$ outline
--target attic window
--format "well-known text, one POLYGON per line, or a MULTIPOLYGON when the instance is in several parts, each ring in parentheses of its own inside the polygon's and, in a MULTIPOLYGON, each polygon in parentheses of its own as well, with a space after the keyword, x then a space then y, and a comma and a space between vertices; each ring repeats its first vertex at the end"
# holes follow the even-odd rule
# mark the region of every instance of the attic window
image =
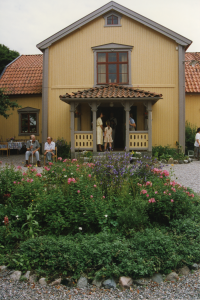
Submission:
POLYGON ((103 27, 119 26, 121 26, 121 15, 114 13, 110 13, 104 16, 105 22, 105 26, 103 27))
POLYGON ((114 15, 110 15, 112 16, 107 17, 107 25, 118 25, 118 17, 114 15))

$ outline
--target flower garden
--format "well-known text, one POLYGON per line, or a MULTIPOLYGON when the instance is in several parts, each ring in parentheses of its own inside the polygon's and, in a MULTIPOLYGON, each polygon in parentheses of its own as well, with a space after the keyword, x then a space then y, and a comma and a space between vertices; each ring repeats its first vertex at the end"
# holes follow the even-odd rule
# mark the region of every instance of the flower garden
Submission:
POLYGON ((147 157, 143 160, 137 160, 134 164, 130 164, 130 155, 125 153, 117 156, 109 152, 103 159, 98 159, 92 163, 85 163, 80 160, 59 158, 57 163, 49 163, 41 174, 31 166, 23 174, 20 165, 16 170, 12 167, 0 168, 0 265, 4 264, 13 269, 24 271, 33 270, 40 276, 44 276, 48 278, 59 275, 63 278, 70 277, 76 280, 81 274, 85 274, 89 279, 125 276, 130 276, 134 278, 149 276, 156 272, 167 273, 183 265, 190 265, 200 261, 200 198, 190 189, 170 180, 170 175, 167 170, 162 170, 157 161, 147 157))

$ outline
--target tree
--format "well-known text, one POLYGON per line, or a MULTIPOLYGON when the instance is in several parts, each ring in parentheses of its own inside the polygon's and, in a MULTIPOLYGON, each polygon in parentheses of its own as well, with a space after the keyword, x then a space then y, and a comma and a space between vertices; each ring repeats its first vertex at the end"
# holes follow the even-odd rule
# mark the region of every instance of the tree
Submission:
POLYGON ((0 44, 0 75, 7 64, 8 64, 20 55, 17 51, 10 50, 9 48, 4 45, 0 44))
POLYGON ((7 113, 7 111, 9 111, 11 107, 13 111, 14 109, 15 108, 20 108, 21 106, 17 105, 19 104, 13 101, 10 101, 9 97, 5 94, 5 90, 1 88, 0 89, 0 115, 1 115, 7 119, 8 118, 10 114, 7 113))

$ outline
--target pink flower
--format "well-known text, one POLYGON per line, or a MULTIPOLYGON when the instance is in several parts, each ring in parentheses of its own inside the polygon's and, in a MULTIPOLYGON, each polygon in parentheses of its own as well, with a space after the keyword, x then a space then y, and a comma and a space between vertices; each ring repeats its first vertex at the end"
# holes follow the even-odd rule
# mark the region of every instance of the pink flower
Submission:
POLYGON ((17 166, 17 169, 22 169, 22 167, 21 166, 17 166))
POLYGON ((162 175, 163 173, 166 177, 169 176, 169 172, 167 170, 163 170, 165 171, 161 172, 162 175))
POLYGON ((149 194, 146 194, 146 197, 149 197, 149 194))
POLYGON ((12 182, 15 184, 16 184, 16 181, 12 182))
POLYGON ((54 164, 51 162, 48 163, 50 166, 54 164))
POLYGON ((149 185, 152 186, 152 183, 149 181, 147 181, 146 184, 147 187, 149 185))
POLYGON ((163 194, 166 194, 166 191, 164 191, 163 194))
POLYGON ((29 182, 30 181, 28 177, 26 181, 29 182))
POLYGON ((163 177, 164 176, 160 176, 161 180, 163 177))
POLYGON ((146 194, 147 192, 147 191, 143 189, 140 193, 141 194, 146 194))
POLYGON ((78 195, 80 192, 80 190, 77 190, 78 195))
POLYGON ((2 164, 2 161, 0 161, 0 164, 2 164))
POLYGON ((169 193, 169 196, 171 196, 171 193, 169 193))
POLYGON ((66 169, 64 167, 62 171, 66 171, 66 169))
POLYGON ((72 162, 76 162, 78 160, 76 159, 72 159, 72 162))
POLYGON ((91 195, 90 198, 93 198, 93 195, 91 195))
POLYGON ((76 182, 75 178, 72 178, 71 180, 72 182, 76 182))
POLYGON ((58 157, 58 160, 61 161, 62 161, 62 157, 58 157))
POLYGON ((78 163, 76 166, 79 167, 78 163))
POLYGON ((174 202, 173 198, 172 200, 171 198, 171 202, 174 202))
POLYGON ((22 178, 21 181, 24 181, 24 178, 22 178))
POLYGON ((93 186, 96 188, 96 185, 93 186))
POLYGON ((105 196, 103 196, 103 199, 105 199, 105 196))
POLYGON ((157 192, 159 191, 155 191, 155 194, 159 193, 157 192))
POLYGON ((64 163, 68 160, 66 159, 64 159, 63 162, 64 163))
POLYGON ((50 167, 49 169, 46 165, 44 168, 46 171, 50 171, 50 167))
POLYGON ((20 182, 17 183, 20 184, 20 182))
POLYGON ((171 190, 175 192, 176 192, 176 189, 172 187, 171 190))
POLYGON ((39 173, 37 173, 36 175, 37 177, 41 177, 43 176, 39 173))
POLYGON ((194 197, 194 194, 191 194, 188 196, 193 197, 194 197))
POLYGON ((30 182, 33 182, 33 179, 31 177, 30 182))
POLYGON ((91 174, 88 174, 88 177, 91 178, 91 174))
POLYGON ((26 176, 28 174, 25 172, 23 172, 23 176, 26 176))
POLYGON ((152 198, 147 201, 150 203, 152 203, 156 202, 155 198, 152 198))

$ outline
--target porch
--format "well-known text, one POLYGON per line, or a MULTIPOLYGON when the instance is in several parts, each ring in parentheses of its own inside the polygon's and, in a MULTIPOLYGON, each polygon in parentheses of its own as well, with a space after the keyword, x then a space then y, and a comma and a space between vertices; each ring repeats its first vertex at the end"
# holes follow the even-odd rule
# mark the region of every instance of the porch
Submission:
MULTIPOLYGON (((110 85, 108 86, 99 87, 71 94, 67 94, 59 97, 61 100, 70 105, 70 119, 71 141, 71 150, 72 158, 75 157, 75 151, 88 150, 93 151, 94 155, 97 153, 97 138, 96 129, 97 111, 108 111, 115 107, 119 107, 122 118, 121 124, 124 125, 122 134, 124 142, 122 149, 127 151, 134 150, 146 151, 151 152, 152 150, 152 106, 163 96, 158 94, 147 92, 141 90, 119 86, 110 85), (140 116, 140 122, 135 122, 141 124, 144 120, 144 126, 140 125, 141 128, 135 131, 129 131, 129 113, 133 107, 139 107, 143 106, 144 108, 145 115, 142 116, 143 120, 141 120, 141 113, 140 116), (84 130, 80 117, 87 118, 88 126, 89 130, 84 130), (81 108, 87 104, 89 108, 88 112, 83 112, 81 108), (89 126, 90 122, 94 126, 89 126), (91 111, 91 116, 90 118, 89 111, 91 111)), ((120 138, 119 133, 116 138, 120 138)), ((135 117, 137 120, 137 112, 135 117)))

